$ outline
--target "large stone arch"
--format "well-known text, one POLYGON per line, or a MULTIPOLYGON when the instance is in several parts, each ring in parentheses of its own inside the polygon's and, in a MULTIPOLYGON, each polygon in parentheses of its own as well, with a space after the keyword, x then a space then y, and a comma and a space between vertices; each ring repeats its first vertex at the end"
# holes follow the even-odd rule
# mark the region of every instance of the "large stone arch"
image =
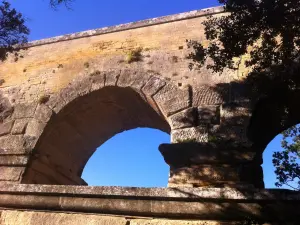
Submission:
POLYGON ((145 71, 141 69, 131 69, 100 71, 96 70, 90 74, 79 75, 66 87, 54 93, 43 96, 34 101, 10 103, 12 94, 6 94, 4 98, 7 106, 7 115, 1 126, 3 130, 0 141, 6 160, 2 156, 6 177, 4 181, 25 183, 56 184, 85 184, 80 177, 83 168, 89 157, 98 146, 115 134, 124 130, 144 126, 156 128, 171 133, 171 142, 179 144, 162 145, 160 150, 165 160, 170 166, 169 186, 216 186, 249 184, 259 187, 263 187, 261 165, 246 136, 246 129, 250 114, 247 101, 240 96, 234 85, 227 83, 218 84, 210 86, 206 84, 195 86, 176 84, 166 79, 161 75, 151 71, 145 71), (102 127, 110 127, 110 131, 102 127))
POLYGON ((59 184, 86 184, 80 177, 85 164, 96 148, 117 133, 138 127, 149 127, 156 128, 169 133, 171 129, 170 116, 190 107, 191 103, 189 88, 187 87, 180 89, 175 85, 150 72, 143 72, 131 70, 124 70, 120 71, 96 71, 89 75, 73 81, 68 87, 49 97, 48 101, 37 105, 33 118, 29 121, 24 135, 26 150, 32 154, 21 182, 26 183, 59 184))

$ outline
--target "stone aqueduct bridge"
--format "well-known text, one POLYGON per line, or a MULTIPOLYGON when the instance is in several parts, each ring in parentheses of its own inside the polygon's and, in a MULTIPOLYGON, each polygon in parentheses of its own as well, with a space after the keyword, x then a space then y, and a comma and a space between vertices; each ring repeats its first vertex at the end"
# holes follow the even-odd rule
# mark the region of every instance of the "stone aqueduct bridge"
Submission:
POLYGON ((243 66, 236 72, 228 72, 222 75, 213 74, 205 69, 194 71, 188 70, 186 39, 195 39, 206 43, 202 21, 209 15, 219 16, 222 11, 221 7, 202 10, 68 35, 33 42, 20 51, 17 60, 12 54, 0 66, 1 85, 0 94, 0 224, 191 224, 230 224, 247 216, 268 221, 297 221, 300 193, 278 190, 263 190, 262 153, 266 145, 280 130, 268 126, 269 122, 259 123, 261 118, 252 116, 247 97, 237 83, 247 72, 243 66), (162 144, 159 150, 170 167, 169 188, 162 189, 73 186, 86 184, 81 176, 84 166, 97 147, 119 132, 139 127, 152 127, 171 134, 171 144, 162 144))

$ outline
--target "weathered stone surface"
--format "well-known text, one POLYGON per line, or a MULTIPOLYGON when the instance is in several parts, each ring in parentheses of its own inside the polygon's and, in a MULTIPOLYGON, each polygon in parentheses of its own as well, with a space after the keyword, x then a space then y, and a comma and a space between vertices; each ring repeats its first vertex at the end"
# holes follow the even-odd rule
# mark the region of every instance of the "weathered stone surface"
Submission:
POLYGON ((128 87, 128 86, 138 89, 136 90, 140 90, 145 84, 148 80, 150 76, 149 74, 144 72, 141 76, 142 71, 126 69, 122 70, 121 71, 120 76, 118 80, 117 85, 121 87, 128 87))
POLYGON ((198 107, 198 123, 201 124, 220 124, 220 107, 218 106, 200 106, 202 107, 198 107))
POLYGON ((131 188, 107 187, 57 186, 0 184, 0 208, 16 208, 26 210, 30 209, 40 211, 51 210, 60 213, 72 212, 83 213, 108 213, 114 215, 126 215, 128 220, 132 220, 134 216, 155 217, 165 217, 167 214, 169 219, 173 219, 222 220, 240 220, 250 216, 260 219, 273 220, 284 217, 286 221, 297 221, 299 212, 299 192, 283 190, 262 190, 254 189, 208 188, 131 188))
POLYGON ((0 91, 0 122, 1 122, 10 117, 13 113, 14 109, 10 103, 8 99, 9 98, 4 97, 0 91))
POLYGON ((84 77, 86 78, 81 78, 81 79, 76 81, 76 89, 79 96, 82 96, 87 94, 91 92, 90 91, 92 86, 92 81, 88 78, 84 77))
POLYGON ((253 161, 257 155, 257 153, 251 149, 236 146, 232 146, 229 144, 221 144, 221 146, 209 143, 180 143, 176 144, 162 144, 159 146, 159 150, 163 156, 166 163, 174 168, 184 167, 193 165, 198 164, 227 164, 248 163, 253 161))
POLYGON ((153 96, 154 95, 162 88, 166 85, 166 81, 159 77, 153 76, 147 81, 147 82, 143 88, 142 87, 142 92, 147 95, 149 96, 153 96))
POLYGON ((10 133, 14 123, 14 121, 10 121, 8 122, 3 123, 1 124, 0 122, 0 136, 2 136, 10 133))
POLYGON ((76 85, 72 86, 69 86, 60 91, 60 96, 63 100, 63 102, 68 103, 72 101, 78 97, 79 95, 79 93, 77 89, 76 85))
POLYGON ((215 125, 211 127, 209 131, 209 139, 217 139, 223 141, 234 141, 239 143, 248 144, 250 145, 251 144, 248 139, 246 135, 246 127, 244 126, 233 126, 219 125, 215 125))
POLYGON ((24 170, 24 167, 6 167, 0 166, 0 181, 17 181, 21 178, 20 177, 24 170))
POLYGON ((171 131, 171 141, 172 143, 187 142, 207 142, 208 140, 208 130, 206 126, 198 126, 196 127, 186 128, 174 130, 171 131))
POLYGON ((221 85, 211 86, 205 85, 197 87, 194 87, 193 92, 193 106, 210 105, 216 105, 224 103, 222 102, 227 102, 229 99, 229 85, 227 84, 223 84, 221 85))
POLYGON ((27 162, 28 164, 28 158, 30 157, 26 156, 22 156, 8 155, 0 155, 0 166, 26 166, 27 162))
POLYGON ((185 110, 179 112, 173 115, 168 118, 171 128, 174 129, 184 128, 196 126, 197 118, 196 119, 197 115, 196 109, 191 107, 185 110))
POLYGON ((26 225, 52 225, 56 224, 63 225, 126 225, 128 221, 124 218, 120 217, 107 216, 86 214, 72 213, 68 213, 34 212, 27 212, 6 210, 2 213, 0 221, 1 221, 0 225, 15 225, 19 224, 26 225))
POLYGON ((235 104, 225 104, 221 105, 221 122, 223 126, 228 125, 226 126, 236 125, 240 125, 244 126, 247 125, 251 115, 250 113, 250 109, 246 107, 242 107, 235 104))
POLYGON ((33 196, 36 195, 44 196, 45 199, 48 196, 69 196, 71 195, 75 198, 80 198, 84 197, 93 198, 103 198, 124 197, 128 199, 139 199, 137 198, 145 199, 145 197, 150 197, 154 199, 168 199, 168 198, 180 200, 190 198, 193 202, 197 199, 213 199, 214 201, 219 199, 232 201, 231 200, 246 202, 245 200, 257 202, 258 200, 265 201, 296 201, 300 200, 300 192, 296 192, 288 189, 259 189, 249 188, 238 190, 234 188, 192 188, 178 187, 177 189, 167 188, 149 188, 131 187, 109 186, 83 186, 61 185, 16 184, 13 185, 9 184, 4 184, 0 183, 0 194, 6 193, 19 195, 25 192, 33 196))
POLYGON ((112 70, 110 71, 104 71, 105 77, 105 86, 116 86, 117 84, 117 82, 120 76, 121 70, 112 70))
POLYGON ((31 119, 28 124, 26 129, 25 136, 38 137, 42 134, 43 130, 46 125, 46 123, 39 121, 35 119, 31 119))
POLYGON ((24 143, 23 136, 21 135, 8 135, 6 136, 0 137, 0 155, 11 154, 21 154, 25 153, 24 146, 23 148, 24 143))
POLYGON ((96 71, 90 74, 91 83, 92 81, 91 91, 98 90, 104 87, 105 83, 105 73, 101 71, 96 71))
POLYGON ((16 134, 21 134, 25 133, 25 132, 29 119, 17 119, 17 121, 16 119, 13 127, 11 133, 15 135, 16 134))
POLYGON ((46 123, 49 121, 53 113, 53 111, 47 106, 43 104, 39 104, 41 105, 38 105, 34 115, 34 118, 39 121, 46 123))
POLYGON ((60 94, 55 94, 57 95, 51 95, 47 103, 45 104, 50 108, 56 113, 58 113, 66 104, 64 100, 61 96, 60 94))
POLYGON ((36 103, 32 102, 34 103, 29 103, 17 104, 15 107, 13 115, 13 118, 17 119, 28 118, 34 117, 32 116, 34 115, 37 105, 37 103, 36 103))
POLYGON ((170 175, 169 182, 175 184, 192 184, 195 186, 207 186, 213 184, 225 183, 236 182, 240 181, 239 173, 238 171, 238 167, 233 167, 226 165, 220 166, 222 165, 205 165, 201 166, 186 167, 175 169, 171 169, 170 175))
POLYGON ((130 225, 233 225, 237 223, 235 222, 224 222, 220 221, 196 220, 177 220, 159 219, 134 219, 130 221, 130 225))
POLYGON ((167 116, 169 116, 173 114, 189 107, 190 105, 190 101, 189 88, 187 87, 183 89, 180 89, 174 85, 170 83, 169 83, 161 89, 157 94, 155 94, 153 98, 160 107, 163 113, 167 116))

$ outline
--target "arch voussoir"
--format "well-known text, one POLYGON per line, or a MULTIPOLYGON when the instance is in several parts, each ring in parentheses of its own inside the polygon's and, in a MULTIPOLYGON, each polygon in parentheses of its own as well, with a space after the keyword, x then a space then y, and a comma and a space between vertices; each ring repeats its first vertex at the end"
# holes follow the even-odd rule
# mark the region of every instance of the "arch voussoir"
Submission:
POLYGON ((168 83, 156 93, 153 97, 153 98, 162 111, 166 118, 174 114, 191 106, 191 101, 189 88, 188 86, 181 89, 180 89, 175 85, 170 82, 171 83, 168 83))

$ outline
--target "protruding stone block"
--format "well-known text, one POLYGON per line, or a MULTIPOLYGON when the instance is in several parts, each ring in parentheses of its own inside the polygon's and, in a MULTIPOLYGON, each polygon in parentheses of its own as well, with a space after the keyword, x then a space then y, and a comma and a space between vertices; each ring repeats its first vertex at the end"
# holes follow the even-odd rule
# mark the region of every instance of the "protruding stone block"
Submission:
POLYGON ((193 106, 210 105, 216 105, 221 104, 228 101, 229 99, 229 84, 221 84, 214 86, 204 85, 199 87, 195 87, 193 90, 193 106))
POLYGON ((170 83, 165 86, 156 94, 153 97, 156 103, 161 107, 161 111, 163 112, 165 116, 169 116, 173 114, 189 107, 190 105, 190 101, 189 88, 187 87, 183 88, 185 89, 180 89, 174 85, 170 83))
POLYGON ((186 167, 175 169, 171 169, 170 174, 169 183, 181 185, 179 184, 191 184, 196 187, 205 186, 211 186, 224 184, 228 183, 238 183, 240 180, 239 175, 238 168, 227 165, 198 165, 200 166, 186 167))
POLYGON ((171 129, 175 129, 191 127, 196 126, 197 114, 197 113, 196 109, 191 107, 187 109, 173 115, 168 118, 171 126, 171 129))
POLYGON ((171 141, 172 143, 189 142, 207 142, 208 140, 208 130, 206 126, 198 126, 196 127, 186 128, 174 130, 171 131, 171 141))
POLYGON ((202 107, 198 107, 198 123, 201 124, 220 124, 220 107, 218 106, 200 106, 202 107))
POLYGON ((251 149, 243 147, 233 146, 229 144, 223 144, 217 145, 209 143, 178 143, 176 144, 162 144, 159 146, 159 150, 163 156, 166 163, 172 167, 175 168, 185 167, 193 165, 206 164, 239 164, 250 163, 254 160, 257 155, 257 153, 251 149))
POLYGON ((231 126, 241 125, 243 126, 247 125, 250 117, 251 116, 250 109, 246 107, 237 105, 235 104, 225 104, 221 105, 221 121, 222 125, 231 126))
POLYGON ((251 144, 248 139, 246 135, 246 127, 244 126, 228 126, 221 124, 223 125, 216 125, 212 126, 209 130, 209 140, 228 141, 233 141, 239 143, 243 143, 247 145, 249 145, 251 144))

